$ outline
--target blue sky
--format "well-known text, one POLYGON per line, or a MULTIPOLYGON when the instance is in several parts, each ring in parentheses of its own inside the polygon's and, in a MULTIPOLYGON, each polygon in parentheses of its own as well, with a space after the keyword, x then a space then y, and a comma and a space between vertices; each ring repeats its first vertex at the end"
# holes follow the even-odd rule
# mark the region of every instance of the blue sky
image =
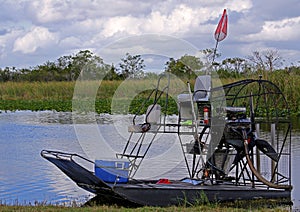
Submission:
POLYGON ((226 8, 228 13, 228 36, 219 45, 218 50, 222 55, 219 61, 228 57, 240 57, 245 58, 257 50, 276 49, 285 61, 285 65, 300 65, 300 47, 299 43, 300 35, 300 0, 273 1, 269 0, 218 0, 214 1, 208 0, 191 0, 187 1, 170 0, 164 1, 152 0, 148 1, 126 0, 19 0, 6 1, 0 0, 1 5, 0 22, 0 68, 15 66, 19 68, 27 68, 42 64, 47 61, 54 61, 61 56, 74 54, 81 50, 89 49, 98 55, 105 58, 103 54, 103 49, 109 50, 117 49, 125 55, 126 51, 133 54, 160 54, 157 48, 164 48, 162 55, 175 57, 181 54, 190 53, 180 49, 180 54, 171 54, 178 50, 182 44, 186 43, 198 50, 215 47, 215 42, 213 34, 224 9, 226 8), (172 40, 169 47, 162 46, 160 42, 153 42, 153 39, 145 40, 145 35, 155 35, 156 39, 159 35, 172 40), (141 40, 148 45, 141 45, 141 41, 137 42, 136 40, 141 40), (166 48, 172 53, 165 53, 166 48), (180 44, 176 45, 176 39, 180 44), (155 51, 150 50, 155 47, 155 51))

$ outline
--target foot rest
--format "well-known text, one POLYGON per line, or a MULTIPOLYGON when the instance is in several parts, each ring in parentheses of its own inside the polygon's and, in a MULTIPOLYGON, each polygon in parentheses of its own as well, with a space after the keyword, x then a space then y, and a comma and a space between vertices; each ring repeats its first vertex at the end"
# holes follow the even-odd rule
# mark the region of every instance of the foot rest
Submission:
POLYGON ((128 132, 142 132, 141 127, 138 125, 132 125, 128 126, 128 132))
POLYGON ((151 126, 149 123, 143 123, 145 124, 132 125, 128 126, 128 132, 135 132, 139 133, 137 132, 141 133, 148 132, 146 131, 150 130, 151 126))

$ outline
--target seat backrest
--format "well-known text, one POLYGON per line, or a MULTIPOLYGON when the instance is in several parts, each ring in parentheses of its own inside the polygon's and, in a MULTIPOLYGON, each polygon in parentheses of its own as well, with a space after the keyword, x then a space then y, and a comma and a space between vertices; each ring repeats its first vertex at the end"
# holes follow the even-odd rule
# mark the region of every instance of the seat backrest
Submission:
POLYGON ((181 121, 182 120, 192 120, 193 118, 193 114, 191 102, 191 98, 190 94, 184 93, 183 94, 179 94, 177 97, 178 103, 178 107, 181 121))
POLYGON ((212 76, 208 75, 197 76, 194 88, 194 101, 207 101, 209 100, 211 85, 211 77, 212 76))
POLYGON ((154 104, 150 105, 147 109, 146 114, 146 121, 147 123, 156 124, 160 123, 161 110, 161 106, 157 104, 153 105, 154 104))

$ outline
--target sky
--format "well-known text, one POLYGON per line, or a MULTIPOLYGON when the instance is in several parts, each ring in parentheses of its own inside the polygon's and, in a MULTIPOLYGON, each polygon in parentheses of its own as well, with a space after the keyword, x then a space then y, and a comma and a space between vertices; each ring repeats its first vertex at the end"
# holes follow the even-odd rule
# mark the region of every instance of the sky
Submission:
POLYGON ((236 57, 247 58, 253 51, 276 50, 283 59, 286 66, 295 65, 300 65, 300 0, 275 1, 271 0, 200 0, 185 0, 181 1, 175 0, 151 0, 147 1, 135 0, 13 0, 0 0, 1 5, 0 20, 0 68, 10 67, 23 68, 28 68, 43 64, 48 61, 55 61, 62 56, 75 54, 79 51, 88 49, 103 58, 106 63, 116 63, 125 53, 145 55, 149 63, 157 58, 179 57, 185 54, 196 54, 197 51, 215 47, 214 32, 220 19, 224 9, 227 9, 228 19, 228 36, 218 44, 218 51, 222 56, 216 60, 236 57))

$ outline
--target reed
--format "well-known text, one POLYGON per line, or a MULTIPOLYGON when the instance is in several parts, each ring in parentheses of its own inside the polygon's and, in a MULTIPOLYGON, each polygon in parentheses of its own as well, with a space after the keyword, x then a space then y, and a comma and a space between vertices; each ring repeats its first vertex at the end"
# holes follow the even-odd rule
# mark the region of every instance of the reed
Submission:
POLYGON ((0 84, 0 99, 3 100, 46 100, 46 99, 50 100, 57 99, 61 100, 72 99, 74 88, 74 82, 5 82, 0 84))
MULTIPOLYGON (((72 100, 74 96, 74 91, 75 85, 78 86, 75 82, 7 82, 3 83, 0 83, 0 110, 47 110, 51 109, 59 111, 72 111, 72 100)), ((102 81, 99 87, 99 81, 91 81, 85 82, 81 85, 79 95, 83 95, 89 97, 94 96, 96 103, 96 111, 99 113, 106 112, 110 112, 110 106, 112 99, 116 99, 119 101, 131 99, 134 99, 131 111, 136 111, 138 106, 138 102, 137 98, 145 99, 149 94, 149 90, 156 87, 158 81, 154 80, 146 80, 109 81, 102 81)), ((292 113, 296 115, 300 115, 300 75, 283 71, 276 71, 272 72, 262 72, 263 78, 271 81, 279 87, 284 94, 289 104, 292 113)), ((184 81, 172 83, 170 89, 174 95, 170 97, 172 111, 168 111, 168 113, 177 112, 175 99, 177 94, 187 90, 187 87, 184 81)), ((241 79, 226 78, 221 80, 224 85, 241 79)), ((163 79, 160 87, 162 90, 167 81, 163 79)), ((254 79, 259 79, 259 74, 254 74, 250 77, 254 79)))

